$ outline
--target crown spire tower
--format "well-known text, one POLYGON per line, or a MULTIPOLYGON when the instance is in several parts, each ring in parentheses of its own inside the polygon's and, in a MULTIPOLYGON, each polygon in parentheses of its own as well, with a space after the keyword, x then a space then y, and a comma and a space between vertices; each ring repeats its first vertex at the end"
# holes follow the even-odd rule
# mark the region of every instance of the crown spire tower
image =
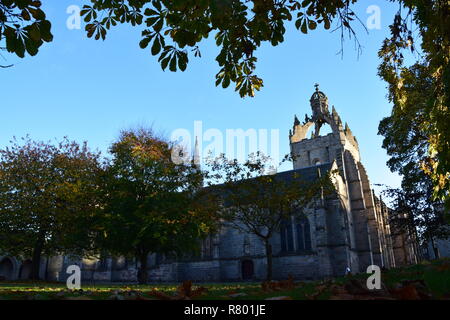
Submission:
POLYGON ((306 116, 303 124, 295 117, 293 129, 289 133, 291 149, 295 154, 301 153, 303 160, 299 160, 295 166, 298 167, 313 165, 317 162, 324 163, 331 162, 335 157, 334 149, 350 148, 354 154, 355 158, 359 158, 359 148, 356 139, 348 127, 344 128, 342 121, 334 106, 333 105, 330 113, 328 98, 324 92, 320 90, 319 84, 316 83, 314 91, 310 99, 310 105, 312 113, 312 117, 306 116), (332 128, 332 133, 325 136, 320 136, 320 130, 324 124, 328 124, 332 128), (308 139, 307 135, 311 126, 315 127, 310 139, 308 139), (316 156, 312 156, 322 148, 321 154, 316 156))

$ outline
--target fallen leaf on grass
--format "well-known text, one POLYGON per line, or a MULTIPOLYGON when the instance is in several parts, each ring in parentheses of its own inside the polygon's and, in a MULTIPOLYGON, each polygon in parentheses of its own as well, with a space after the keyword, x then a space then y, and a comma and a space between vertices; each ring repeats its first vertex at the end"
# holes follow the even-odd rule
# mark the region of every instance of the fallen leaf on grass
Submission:
POLYGON ((64 300, 93 300, 93 299, 86 296, 74 296, 72 297, 66 297, 62 299, 64 300))
POLYGON ((436 268, 437 271, 442 272, 449 271, 450 269, 450 264, 446 263, 440 265, 439 264, 436 268))
POLYGON ((310 299, 311 300, 317 300, 320 296, 321 295, 329 288, 326 284, 321 284, 323 285, 320 285, 315 288, 315 292, 311 294, 305 294, 306 298, 310 299))
POLYGON ((354 300, 354 296, 350 294, 346 293, 341 293, 337 295, 333 295, 328 299, 331 300, 354 300))
POLYGON ((416 289, 413 285, 408 285, 399 289, 395 289, 391 290, 391 292, 397 299, 402 300, 420 300, 420 297, 416 289))
POLYGON ((403 300, 427 300, 433 298, 426 284, 421 278, 417 280, 405 280, 400 283, 394 288, 390 290, 391 294, 398 299, 403 300))
POLYGON ((194 289, 192 287, 192 281, 185 281, 178 287, 177 294, 172 296, 166 294, 162 292, 156 291, 154 290, 148 294, 162 300, 191 300, 191 299, 199 296, 207 292, 207 288, 203 287, 201 287, 194 289))
POLYGON ((286 296, 280 296, 278 297, 273 297, 267 298, 264 300, 293 300, 292 297, 286 296))
POLYGON ((296 286, 294 279, 292 275, 289 275, 287 280, 275 281, 266 281, 262 282, 261 287, 264 292, 280 291, 285 290, 291 290, 295 288, 296 286))
POLYGON ((246 296, 248 295, 245 293, 236 293, 228 295, 230 298, 234 298, 246 296))

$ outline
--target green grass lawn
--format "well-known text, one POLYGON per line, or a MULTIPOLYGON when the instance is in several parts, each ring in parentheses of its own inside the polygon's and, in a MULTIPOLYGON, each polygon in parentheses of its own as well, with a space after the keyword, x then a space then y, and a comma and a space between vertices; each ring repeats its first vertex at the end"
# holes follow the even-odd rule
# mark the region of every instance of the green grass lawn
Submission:
MULTIPOLYGON (((137 291, 142 298, 147 299, 158 299, 151 294, 154 291, 161 292, 168 295, 176 295, 178 290, 179 284, 168 284, 128 285, 102 284, 98 285, 82 285, 82 292, 70 291, 66 289, 65 285, 60 283, 33 282, 8 282, 4 283, 0 283, 0 300, 15 300, 19 299, 44 300, 59 299, 58 293, 65 290, 64 298, 71 297, 87 297, 93 300, 98 300, 111 299, 117 293, 127 299, 127 297, 124 293, 137 291)), ((261 289, 261 283, 194 283, 193 288, 202 287, 207 288, 207 293, 193 299, 210 300, 258 300, 278 296, 289 296, 294 299, 306 299, 305 294, 312 294, 315 289, 313 283, 304 285, 301 289, 297 288, 293 290, 282 290, 271 292, 263 292, 261 289), (232 296, 235 294, 246 294, 243 296, 232 296)))
MULTIPOLYGON (((188 294, 191 299, 212 300, 261 300, 277 297, 288 297, 285 299, 303 300, 322 299, 349 299, 372 298, 371 293, 354 293, 348 284, 355 281, 364 285, 368 275, 361 274, 324 281, 304 282, 281 282, 268 289, 264 289, 260 283, 193 283, 192 290, 203 287, 202 294, 192 296, 188 294)), ((103 300, 108 299, 129 300, 145 300, 166 298, 167 299, 176 298, 180 284, 151 284, 147 285, 91 284, 82 285, 82 291, 68 291, 63 283, 34 282, 0 282, 0 300, 41 300, 64 299, 103 300)), ((382 273, 382 281, 389 292, 380 296, 384 298, 407 299, 419 298, 417 292, 425 291, 429 298, 438 299, 450 299, 450 260, 442 259, 431 263, 427 262, 416 265, 388 270, 382 273), (421 282, 416 292, 411 286, 410 282, 421 282)))

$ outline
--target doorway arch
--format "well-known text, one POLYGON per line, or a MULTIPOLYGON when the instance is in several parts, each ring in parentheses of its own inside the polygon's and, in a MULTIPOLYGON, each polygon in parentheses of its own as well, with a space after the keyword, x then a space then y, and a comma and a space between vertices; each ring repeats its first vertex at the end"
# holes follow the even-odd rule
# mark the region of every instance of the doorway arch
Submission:
POLYGON ((0 262, 0 277, 2 277, 6 280, 12 280, 13 277, 14 267, 13 263, 10 258, 3 258, 0 262))
POLYGON ((252 260, 243 260, 241 264, 242 274, 242 279, 245 280, 249 280, 253 278, 254 274, 254 264, 252 260))
POLYGON ((26 280, 30 278, 31 272, 32 261, 31 260, 27 260, 23 262, 20 269, 19 278, 23 280, 26 280))

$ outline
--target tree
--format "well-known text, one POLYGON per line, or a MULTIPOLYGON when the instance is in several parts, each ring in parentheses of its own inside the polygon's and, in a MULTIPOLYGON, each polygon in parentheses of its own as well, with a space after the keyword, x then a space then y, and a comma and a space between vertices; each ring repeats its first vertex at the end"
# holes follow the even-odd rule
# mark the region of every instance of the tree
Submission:
MULTIPOLYGON (((221 84, 225 89, 232 81, 241 96, 253 96, 263 85, 262 79, 254 73, 257 60, 253 53, 265 42, 270 42, 274 47, 284 41, 285 23, 294 19, 296 28, 305 34, 322 24, 326 30, 330 29, 333 22, 337 21, 336 29, 340 29, 342 42, 344 38, 344 31, 348 31, 350 37, 356 33, 350 23, 358 19, 350 7, 358 0, 340 0, 331 2, 326 0, 311 0, 299 1, 291 0, 277 1, 255 0, 216 0, 212 1, 196 0, 179 0, 175 1, 161 0, 90 0, 91 4, 83 7, 82 14, 87 23, 86 28, 88 37, 93 37, 97 40, 106 38, 107 32, 111 27, 126 23, 136 27, 145 23, 147 29, 142 30, 141 48, 145 48, 152 42, 151 51, 152 55, 158 55, 162 68, 173 71, 186 69, 189 59, 188 47, 195 57, 201 57, 200 42, 214 31, 217 45, 222 49, 216 60, 221 68, 216 77, 216 85, 221 84)), ((6 47, 0 47, 23 58, 26 51, 31 55, 36 55, 43 42, 52 42, 51 25, 41 7, 41 0, 3 0, 0 6, 0 42, 6 38, 6 47)))
POLYGON ((157 137, 151 130, 141 129, 122 132, 120 138, 111 146, 110 151, 113 157, 107 171, 105 208, 100 225, 103 229, 102 237, 98 240, 100 246, 113 254, 136 257, 140 263, 138 273, 138 280, 142 285, 148 281, 147 260, 150 253, 179 253, 195 249, 200 239, 212 231, 216 220, 212 217, 214 202, 209 200, 209 196, 201 190, 203 173, 192 163, 173 161, 172 156, 177 154, 176 146, 162 138, 157 137))
POLYGON ((431 243, 433 250, 435 250, 435 256, 438 256, 435 244, 435 239, 444 239, 450 237, 450 231, 449 226, 444 220, 444 207, 442 202, 433 200, 432 193, 432 185, 429 177, 425 177, 424 182, 427 178, 430 183, 428 188, 409 188, 405 189, 399 188, 387 188, 382 192, 391 200, 390 225, 392 234, 404 234, 409 239, 417 240, 423 244, 431 243))
MULTIPOLYGON (((200 45, 202 40, 213 34, 220 52, 216 59, 220 68, 216 76, 216 84, 226 88, 233 82, 241 97, 252 96, 263 86, 263 80, 255 74, 257 59, 255 52, 263 43, 268 42, 275 46, 283 42, 287 23, 294 20, 295 27, 305 34, 321 25, 328 30, 334 22, 343 39, 347 30, 350 37, 357 35, 352 25, 358 18, 352 8, 358 0, 306 0, 302 1, 290 0, 174 0, 90 0, 90 4, 83 7, 82 14, 86 23, 87 36, 104 40, 111 27, 126 23, 136 27, 144 26, 142 32, 141 48, 149 48, 152 55, 157 56, 162 68, 172 71, 186 70, 190 55, 201 57, 200 45)), ((403 118, 396 116, 412 106, 411 101, 417 100, 417 95, 422 94, 421 88, 432 82, 419 111, 423 120, 422 125, 427 148, 426 154, 418 158, 423 170, 431 177, 434 184, 434 197, 443 200, 450 209, 450 114, 449 110, 450 74, 450 32, 448 26, 448 19, 450 15, 450 3, 446 0, 391 0, 401 6, 390 27, 391 37, 385 40, 379 54, 382 61, 379 68, 379 76, 388 83, 389 100, 394 103, 393 116, 394 125, 405 127, 414 122, 411 117, 403 118), (404 56, 406 50, 416 51, 416 40, 421 40, 421 53, 412 67, 406 67, 404 56), (418 67, 422 68, 421 84, 413 80, 418 67), (418 37, 413 37, 416 26, 418 30, 418 37)), ((41 2, 36 0, 3 0, 0 6, 0 42, 6 41, 6 47, 0 47, 21 57, 27 52, 31 55, 36 54, 41 44, 52 40, 50 23, 41 9, 41 2)), ((412 153, 416 146, 411 144, 412 153)))
POLYGON ((350 24, 357 17, 350 8, 357 0, 344 0, 334 1, 322 0, 290 1, 242 0, 215 0, 211 1, 197 0, 151 0, 107 1, 91 0, 92 5, 84 5, 82 12, 86 25, 87 36, 98 40, 106 38, 108 30, 120 23, 129 23, 135 28, 144 24, 146 28, 142 30, 141 48, 146 48, 151 44, 151 55, 159 55, 158 61, 164 71, 168 66, 169 71, 186 70, 190 54, 201 58, 200 42, 211 34, 215 36, 217 46, 221 49, 216 59, 220 67, 216 77, 216 84, 226 88, 233 82, 241 97, 254 95, 263 85, 263 81, 255 73, 257 58, 254 53, 265 41, 275 46, 284 41, 285 23, 295 20, 295 27, 305 34, 322 24, 326 30, 330 29, 333 21, 338 20, 337 29, 341 30, 342 38, 346 29, 352 35, 356 34, 350 24))
POLYGON ((391 158, 388 163, 392 170, 401 173, 408 180, 407 173, 419 166, 422 171, 426 173, 433 183, 433 196, 435 200, 444 201, 450 210, 450 125, 449 95, 450 89, 450 30, 447 25, 450 14, 450 3, 445 0, 422 0, 406 1, 400 0, 401 7, 391 27, 391 37, 385 40, 379 54, 382 62, 379 68, 379 76, 388 83, 388 98, 394 104, 391 116, 384 119, 380 124, 379 133, 385 137, 383 144, 391 158), (408 50, 414 53, 419 49, 415 46, 414 29, 418 30, 421 42, 420 51, 416 61, 410 66, 406 65, 404 54, 408 50))
POLYGON ((99 154, 91 152, 85 143, 81 145, 75 142, 65 139, 56 145, 49 143, 32 141, 27 136, 20 145, 17 140, 12 141, 12 145, 0 151, 0 249, 5 253, 22 257, 32 257, 32 266, 31 279, 39 279, 40 257, 44 254, 48 256, 65 253, 81 253, 91 248, 91 236, 89 227, 99 207, 98 178, 101 174, 101 167, 99 163, 99 154))
POLYGON ((272 251, 271 240, 275 232, 279 231, 281 224, 292 216, 302 217, 305 211, 314 201, 332 190, 332 185, 327 174, 320 177, 319 171, 316 181, 308 181, 298 173, 290 172, 286 175, 267 175, 269 159, 260 153, 250 155, 248 160, 242 164, 235 160, 230 161, 223 154, 215 159, 209 160, 208 165, 210 167, 209 180, 210 187, 216 194, 220 194, 222 198, 222 205, 218 212, 218 216, 225 222, 225 226, 231 227, 244 233, 254 234, 264 243, 267 262, 267 281, 272 279, 272 251))
MULTIPOLYGON (((0 50, 5 50, 8 52, 16 54, 19 58, 24 58, 26 52, 32 56, 36 55, 44 42, 51 42, 53 38, 51 31, 51 25, 50 21, 46 20, 46 15, 41 8, 41 1, 33 0, 2 0, 0 4, 0 50)), ((3 68, 12 66, 0 65, 3 68)))

